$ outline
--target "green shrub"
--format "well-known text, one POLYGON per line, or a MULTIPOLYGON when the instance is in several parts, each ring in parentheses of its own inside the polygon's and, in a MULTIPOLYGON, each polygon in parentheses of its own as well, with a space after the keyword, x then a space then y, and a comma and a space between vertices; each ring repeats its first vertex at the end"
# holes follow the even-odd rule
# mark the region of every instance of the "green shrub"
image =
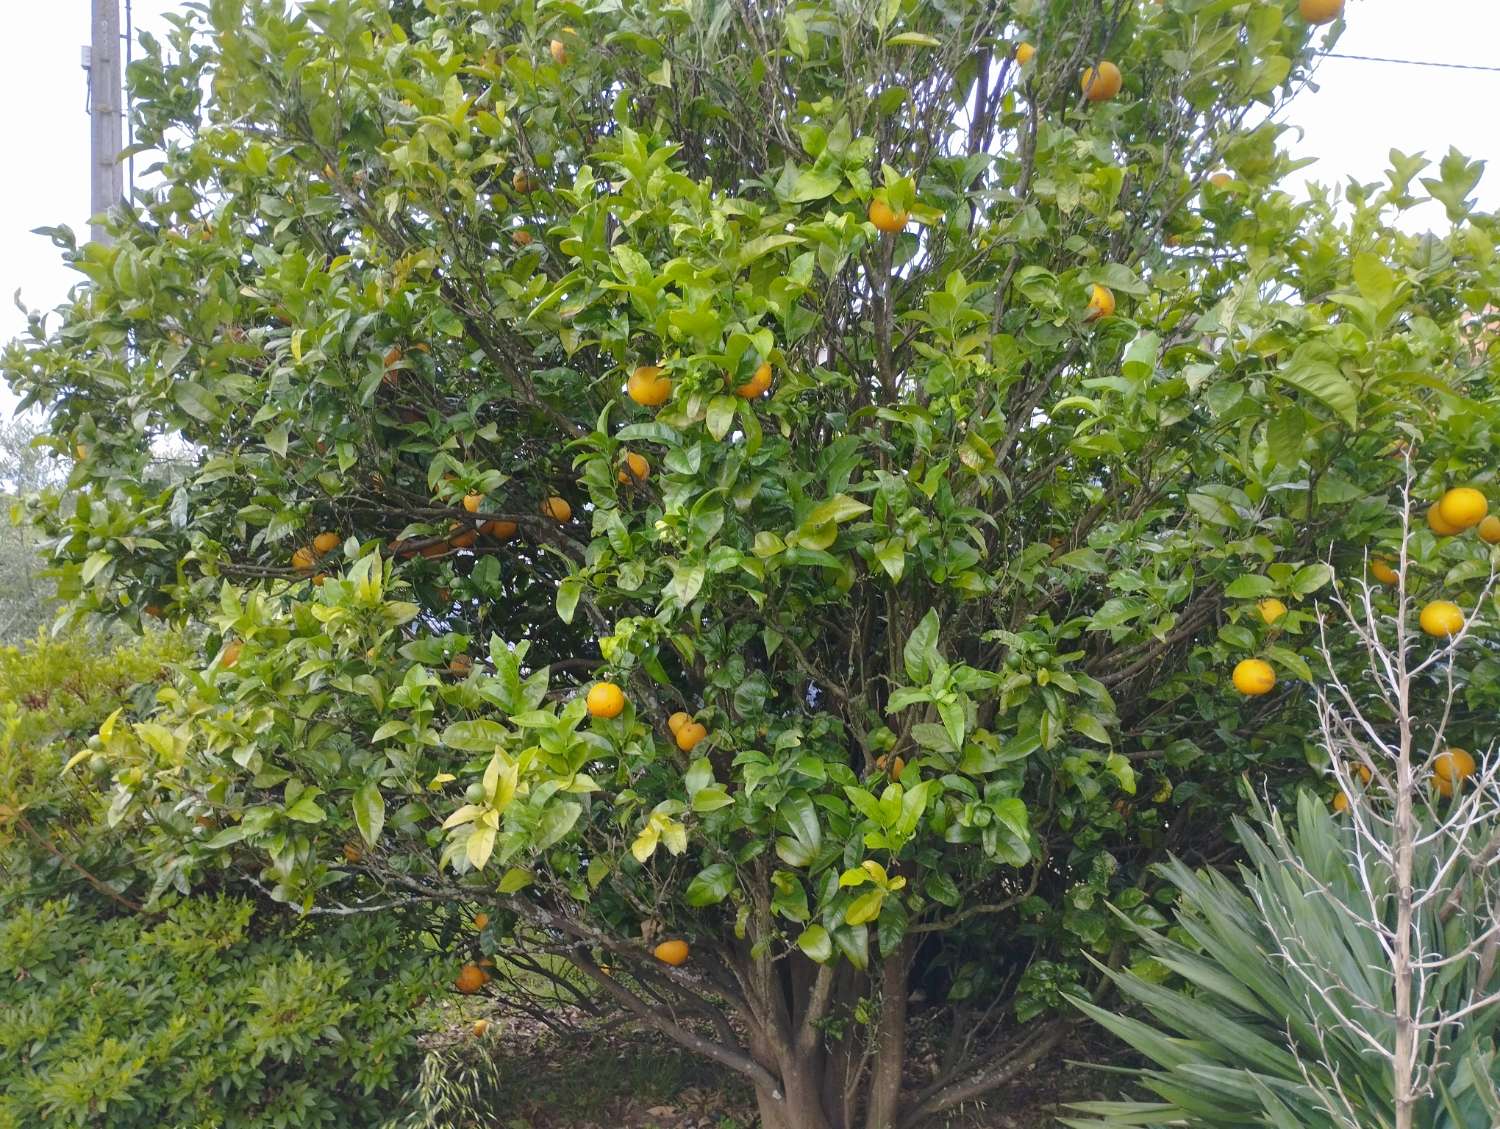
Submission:
POLYGON ((215 896, 182 901, 153 926, 129 915, 109 917, 74 898, 11 906, 0 926, 0 1129, 28 1126, 372 1126, 388 1113, 392 1097, 415 1080, 415 1007, 430 988, 425 961, 413 950, 398 921, 387 915, 314 929, 287 929, 284 911, 260 911, 243 899, 215 896))
POLYGON ((372 1126, 389 1114, 417 1078, 417 1008, 433 987, 435 967, 413 919, 398 914, 306 919, 244 896, 249 888, 228 880, 196 897, 151 888, 147 870, 137 866, 140 838, 135 825, 114 821, 102 786, 114 769, 87 739, 117 708, 128 716, 151 703, 166 666, 185 651, 181 638, 165 633, 111 646, 81 636, 0 650, 0 961, 0 1129, 24 1126, 372 1126), (136 912, 144 902, 163 907, 160 912, 136 912))

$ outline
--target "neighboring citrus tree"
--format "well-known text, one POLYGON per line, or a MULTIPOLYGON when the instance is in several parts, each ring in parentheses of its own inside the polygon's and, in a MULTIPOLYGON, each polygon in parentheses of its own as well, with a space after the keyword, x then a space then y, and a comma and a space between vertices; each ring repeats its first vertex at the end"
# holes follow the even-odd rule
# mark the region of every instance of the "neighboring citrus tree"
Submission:
MULTIPOLYGON (((1140 1080, 1163 1101, 1094 1103, 1078 1107, 1103 1119, 1065 1122, 1080 1129, 1167 1123, 1197 1129, 1224 1129, 1251 1124, 1324 1129, 1490 1129, 1500 1122, 1500 967, 1500 748, 1491 710, 1475 716, 1462 700, 1488 660, 1470 634, 1487 635, 1493 574, 1478 595, 1479 616, 1432 596, 1433 583, 1405 551, 1392 554, 1393 593, 1374 583, 1348 584, 1327 614, 1326 630, 1354 635, 1365 662, 1346 668, 1326 655, 1327 682, 1318 687, 1322 742, 1336 787, 1330 814, 1310 791, 1300 795, 1295 829, 1260 811, 1263 831, 1238 823, 1252 865, 1243 868, 1244 892, 1222 874, 1196 873, 1176 859, 1161 872, 1179 894, 1176 937, 1142 936, 1154 956, 1188 986, 1167 988, 1120 970, 1110 972, 1125 996, 1148 1011, 1155 1025, 1075 1002, 1153 1063, 1140 1080), (1460 734, 1480 755, 1453 743, 1460 734)), ((1484 495, 1464 486, 1444 493, 1434 515, 1456 533, 1480 523, 1488 506, 1484 495)), ((1423 521, 1403 495, 1401 511, 1423 521)))
MULTIPOLYGON (((1103 984, 1081 954, 1134 961, 1132 922, 1159 925, 1151 861, 1222 853, 1241 771, 1267 776, 1284 795, 1316 759, 1306 600, 1388 535, 1400 444, 1422 433, 1425 491, 1488 473, 1496 406, 1482 336, 1500 276, 1493 217, 1471 213, 1477 164, 1395 155, 1389 184, 1348 187, 1348 221, 1274 188, 1289 168, 1274 116, 1310 73, 1313 29, 1293 0, 797 3, 542 5, 498 1, 219 3, 144 50, 132 73, 140 139, 163 150, 160 185, 114 221, 112 247, 57 238, 88 285, 4 359, 9 378, 81 460, 65 488, 35 503, 73 615, 196 619, 213 634, 146 724, 111 729, 115 809, 154 854, 164 887, 248 873, 286 904, 345 913, 447 903, 486 913, 458 987, 490 990, 483 954, 498 949, 606 999, 755 1083, 766 1129, 912 1125, 999 1087, 1068 1036, 1065 993, 1103 984), (180 435, 198 456, 179 479, 142 479, 153 441, 180 435), (940 1005, 935 1054, 908 1060, 913 988, 940 1005), (1450 233, 1411 238, 1390 217, 1431 196, 1448 209, 1450 233), (187 840, 165 834, 163 811, 212 822, 187 840)), ((1476 551, 1472 538, 1423 543, 1429 563, 1476 551)))
MULTIPOLYGON (((413 935, 409 913, 364 919, 291 921, 242 883, 193 893, 152 888, 160 870, 141 854, 140 842, 100 784, 122 769, 88 741, 101 725, 123 724, 149 706, 170 665, 190 652, 184 638, 159 631, 121 646, 76 637, 0 649, 0 1127, 57 1126, 274 1125, 374 1126, 393 1113, 417 1079, 419 1003, 434 987, 435 962, 413 935)), ((170 816, 165 832, 183 842, 196 828, 190 815, 170 816)))
POLYGON ((35 494, 61 475, 57 461, 49 457, 49 452, 31 445, 39 430, 34 422, 21 418, 0 422, 0 642, 13 643, 29 639, 55 615, 50 582, 41 574, 45 566, 37 544, 36 530, 24 521, 21 499, 35 494))

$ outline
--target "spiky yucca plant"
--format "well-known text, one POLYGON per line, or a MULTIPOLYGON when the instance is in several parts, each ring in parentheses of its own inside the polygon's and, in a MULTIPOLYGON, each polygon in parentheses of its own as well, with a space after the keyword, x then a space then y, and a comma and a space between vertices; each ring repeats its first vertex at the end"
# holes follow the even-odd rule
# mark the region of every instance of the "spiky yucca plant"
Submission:
MULTIPOLYGON (((1240 820, 1237 825, 1251 862, 1240 871, 1243 888, 1221 873, 1197 873, 1176 859, 1161 870, 1179 894, 1178 939, 1147 937, 1156 958, 1185 982, 1183 988, 1162 987, 1124 971, 1112 974, 1123 994, 1150 1014, 1155 1024, 1115 1014, 1081 1000, 1077 1006, 1152 1061, 1139 1080, 1162 1101, 1084 1103, 1074 1108, 1092 1118, 1063 1122, 1077 1128, 1174 1125, 1205 1129, 1270 1125, 1276 1129, 1386 1129, 1394 1124, 1394 1096, 1390 1066, 1368 1041, 1391 1047, 1395 1034, 1389 1015, 1394 982, 1377 934, 1351 927, 1351 916, 1365 912, 1368 900, 1350 853, 1355 836, 1310 793, 1301 795, 1295 831, 1271 817, 1263 835, 1240 820), (1303 968, 1326 969, 1324 983, 1310 983, 1303 968), (1296 950, 1297 968, 1283 954, 1296 950)), ((1450 1041, 1425 1041, 1432 1094, 1418 1109, 1417 1124, 1437 1129, 1490 1129, 1500 1123, 1500 1063, 1493 1048, 1500 1007, 1490 1006, 1470 1013, 1450 1041)), ((1475 904, 1484 884, 1466 881, 1463 869, 1445 880, 1435 872, 1446 855, 1435 840, 1419 860, 1419 876, 1458 889, 1460 905, 1444 924, 1435 913, 1426 926, 1430 949, 1459 951, 1484 924, 1475 904)), ((1424 1004, 1429 1016, 1453 1013, 1495 981, 1494 965, 1474 958, 1450 966, 1424 1004)), ((1475 838, 1495 833, 1479 827, 1475 838)))

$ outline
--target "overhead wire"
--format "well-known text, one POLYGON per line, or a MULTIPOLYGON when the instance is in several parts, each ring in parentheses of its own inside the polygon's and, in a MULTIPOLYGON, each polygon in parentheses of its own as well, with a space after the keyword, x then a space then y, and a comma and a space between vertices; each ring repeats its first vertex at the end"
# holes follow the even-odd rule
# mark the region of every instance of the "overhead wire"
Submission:
POLYGON ((1500 66, 1441 62, 1361 55, 1326 51, 1318 53, 1327 58, 1385 63, 1447 69, 1500 73, 1500 66))

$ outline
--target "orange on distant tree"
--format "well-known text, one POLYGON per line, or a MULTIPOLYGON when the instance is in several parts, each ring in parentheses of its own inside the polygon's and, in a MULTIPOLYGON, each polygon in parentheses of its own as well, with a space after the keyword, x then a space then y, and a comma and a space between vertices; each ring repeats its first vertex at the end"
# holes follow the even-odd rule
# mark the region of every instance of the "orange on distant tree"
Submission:
POLYGON ((317 534, 313 541, 313 549, 319 554, 327 554, 338 547, 340 539, 337 533, 328 531, 317 534))
POLYGON ((242 641, 237 639, 231 641, 224 649, 221 656, 220 665, 222 669, 231 669, 236 666, 242 652, 242 641))
POLYGON ((1098 103, 1114 98, 1122 88, 1122 75, 1118 67, 1111 61, 1101 61, 1097 67, 1086 68, 1081 79, 1081 87, 1088 101, 1098 103))
POLYGON ((595 684, 588 692, 586 702, 589 714, 593 717, 604 719, 612 719, 618 717, 624 710, 626 700, 621 687, 612 682, 604 681, 595 684))
POLYGON ((540 509, 541 514, 560 523, 565 523, 571 520, 572 512, 571 506, 564 498, 555 495, 547 497, 542 503, 540 509))
POLYGON ((692 721, 691 717, 687 712, 679 711, 672 714, 667 721, 667 725, 670 732, 675 737, 683 727, 692 721))
POLYGON ((1269 625, 1273 624, 1286 615, 1288 610, 1287 606, 1280 600, 1276 598, 1266 598, 1258 602, 1257 609, 1264 622, 1269 625))
POLYGON ((1487 500, 1482 492, 1471 487, 1458 487, 1446 491, 1438 503, 1439 514, 1444 522, 1460 530, 1469 528, 1477 524, 1487 515, 1488 508, 1487 500))
POLYGON ((1440 503, 1433 503, 1426 512, 1426 520, 1429 527, 1434 533, 1440 536, 1451 536, 1460 532, 1460 528, 1451 524, 1442 516, 1440 503))
POLYGON ((503 541, 515 536, 518 528, 516 522, 502 519, 493 519, 481 525, 481 532, 487 536, 503 541))
POLYGON ((449 544, 456 548, 468 548, 474 546, 478 535, 476 530, 472 528, 465 528, 461 524, 454 527, 462 530, 449 537, 449 544))
POLYGON ((484 499, 483 494, 473 493, 464 494, 462 501, 462 505, 465 510, 470 513, 476 513, 482 506, 484 499))
POLYGON ((1350 800, 1348 795, 1343 792, 1339 792, 1334 798, 1332 802, 1332 807, 1333 811, 1341 813, 1347 811, 1350 805, 1350 800))
POLYGON ((1472 755, 1465 749, 1450 747, 1433 759, 1434 783, 1439 793, 1445 797, 1451 797, 1457 789, 1462 787, 1464 781, 1475 774, 1477 766, 1472 755))
POLYGON ((478 931, 483 930, 489 922, 489 918, 487 913, 482 911, 475 914, 473 921, 474 928, 478 931))
POLYGON ((1016 48, 1015 53, 1015 59, 1019 65, 1024 66, 1030 62, 1034 57, 1036 53, 1036 49, 1031 43, 1022 41, 1016 48))
POLYGON ((619 483, 628 484, 645 480, 650 475, 650 465, 644 456, 632 451, 625 451, 623 458, 624 465, 619 471, 617 476, 619 483))
POLYGON ((1479 524, 1477 528, 1478 536, 1488 544, 1495 544, 1500 543, 1500 516, 1491 514, 1485 517, 1479 524))
POLYGON ((1091 286, 1089 301, 1084 313, 1084 320, 1090 322, 1113 315, 1116 308, 1115 298, 1111 290, 1100 284, 1096 283, 1091 286))
POLYGON ((559 39, 552 39, 549 45, 549 51, 555 63, 559 66, 565 65, 567 61, 567 48, 565 43, 559 39))
POLYGON ((1299 14, 1304 21, 1313 24, 1322 24, 1331 22, 1342 14, 1344 6, 1344 0, 1299 0, 1299 14))
POLYGON ((670 395, 672 387, 672 380, 665 375, 662 367, 654 365, 643 365, 634 369, 627 381, 627 394, 635 403, 648 407, 657 407, 666 401, 670 395))
POLYGON ((1235 667, 1232 673, 1232 683, 1239 692, 1248 696, 1261 696, 1267 694, 1274 688, 1276 677, 1274 670, 1266 661, 1256 658, 1241 660, 1235 667))
POLYGON ((660 961, 672 966, 679 966, 687 960, 690 952, 688 944, 679 938, 659 943, 653 950, 653 955, 660 961))
POLYGON ((300 547, 291 554, 291 565, 299 571, 311 571, 316 563, 316 559, 312 550, 306 547, 300 547))
POLYGON ((455 987, 461 994, 474 994, 480 991, 488 981, 489 977, 485 971, 476 964, 471 962, 463 964, 455 981, 455 987))
POLYGON ((1387 560, 1378 557, 1371 560, 1369 570, 1372 576, 1381 584, 1393 586, 1399 583, 1399 575, 1387 560))
POLYGON ((734 391, 737 396, 747 399, 752 399, 759 396, 769 389, 772 383, 772 368, 769 362, 762 362, 755 370, 750 380, 736 387, 734 391))
POLYGON ((1436 637, 1450 637, 1461 631, 1464 625, 1464 617, 1460 608, 1451 601, 1438 600, 1428 603, 1422 609, 1419 616, 1419 622, 1423 632, 1436 637))
POLYGON ((1228 187, 1233 184, 1234 180, 1232 175, 1226 172, 1220 172, 1213 174, 1209 179, 1210 184, 1217 188, 1223 189, 1228 187))
POLYGON ((529 246, 533 241, 533 237, 529 231, 523 228, 518 228, 512 232, 511 239, 514 244, 522 247, 529 246))
POLYGON ((525 170, 519 170, 513 175, 512 184, 515 191, 520 194, 529 194, 537 191, 540 186, 539 180, 532 174, 525 170))
POLYGON ((867 214, 870 221, 879 231, 886 233, 897 233, 903 230, 909 221, 909 213, 905 211, 897 212, 885 201, 877 198, 870 203, 867 214))
POLYGON ((689 752, 699 743, 707 737, 707 728, 699 722, 689 720, 680 726, 675 733, 675 741, 679 749, 684 752, 689 752))

